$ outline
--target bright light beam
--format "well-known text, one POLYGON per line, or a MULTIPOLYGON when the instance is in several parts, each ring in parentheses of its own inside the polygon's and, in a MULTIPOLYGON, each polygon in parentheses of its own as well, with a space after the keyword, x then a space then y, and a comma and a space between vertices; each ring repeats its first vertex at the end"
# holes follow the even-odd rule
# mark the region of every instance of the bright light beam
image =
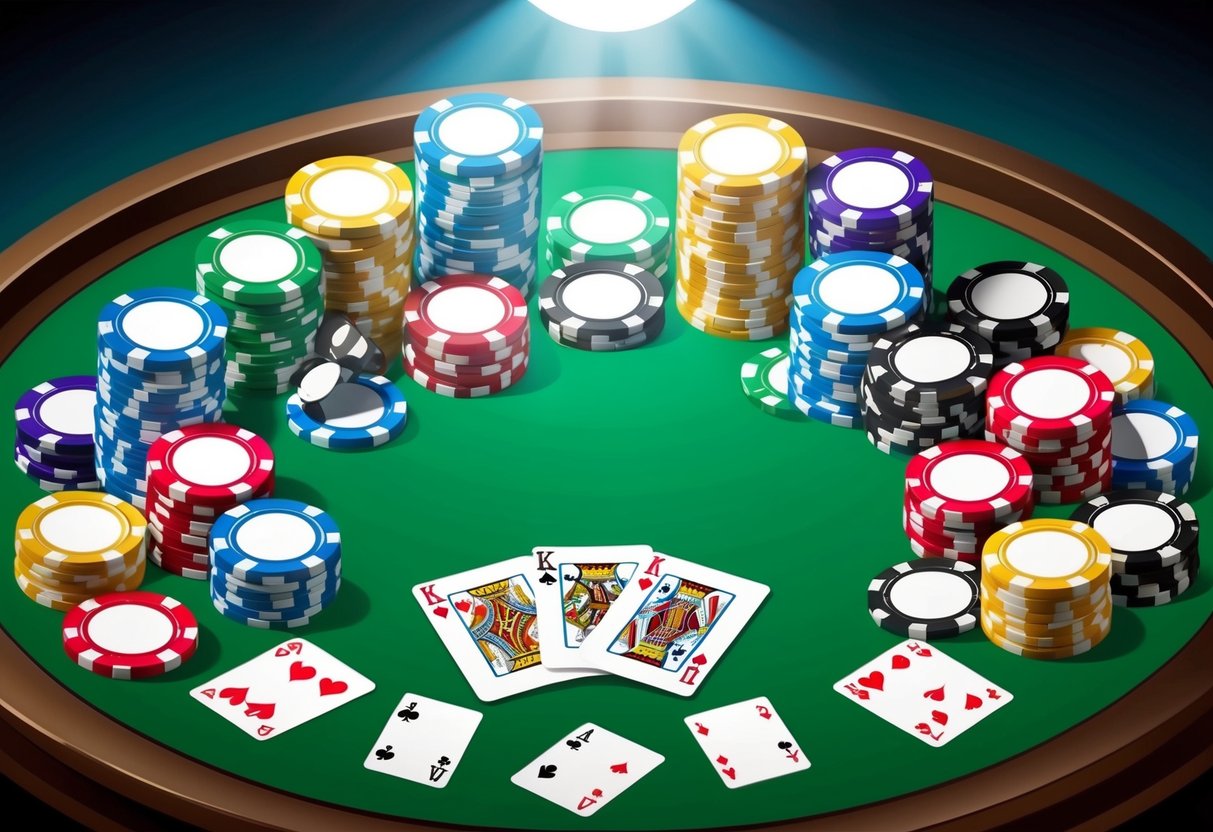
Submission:
POLYGON ((669 19, 691 5, 695 0, 609 0, 603 3, 596 0, 528 0, 535 6, 550 16, 573 27, 602 32, 620 32, 633 31, 650 27, 669 19))

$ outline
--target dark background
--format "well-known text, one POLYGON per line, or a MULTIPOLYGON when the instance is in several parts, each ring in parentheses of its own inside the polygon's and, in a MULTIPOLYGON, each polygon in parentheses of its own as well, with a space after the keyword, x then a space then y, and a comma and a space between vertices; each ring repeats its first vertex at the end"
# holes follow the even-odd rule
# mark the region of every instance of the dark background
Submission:
MULTIPOLYGON (((1141 4, 1015 0, 1004 6, 967 0, 819 0, 815 2, 702 0, 667 25, 611 40, 548 23, 521 1, 370 2, 366 0, 203 2, 0 2, 0 249, 79 199, 139 169, 235 133, 326 107, 413 90, 526 77, 621 75, 687 76, 787 86, 861 100, 947 122, 1017 146, 1092 179, 1170 224, 1208 254, 1213 250, 1213 65, 1206 53, 1213 28, 1213 3, 1203 0, 1141 4), (668 39, 677 26, 688 46, 672 48, 668 39), (721 22, 740 20, 746 25, 719 32, 721 22), (476 23, 500 18, 498 30, 476 23)), ((1213 828, 1213 774, 1207 774, 1122 829, 1213 828)), ((13 817, 24 809, 48 829, 77 829, 8 781, 0 781, 0 802, 13 817)))

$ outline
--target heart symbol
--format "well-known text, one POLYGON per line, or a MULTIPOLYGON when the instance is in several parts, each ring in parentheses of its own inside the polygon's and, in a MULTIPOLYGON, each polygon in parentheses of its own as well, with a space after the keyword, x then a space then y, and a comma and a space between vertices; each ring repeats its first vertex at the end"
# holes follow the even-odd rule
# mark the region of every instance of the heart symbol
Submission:
POLYGON ((965 709, 970 710, 982 707, 984 702, 978 697, 972 694, 966 694, 965 709))
POLYGON ((285 648, 280 646, 275 651, 275 657, 283 657, 289 655, 290 651, 285 648))
POLYGON ((613 773, 626 774, 628 770, 626 762, 624 763, 616 764, 611 766, 610 769, 613 773))
POLYGON ((229 700, 231 705, 238 706, 244 702, 248 693, 248 688, 224 688, 219 693, 220 698, 229 700))
POLYGON ((944 687, 942 686, 936 689, 928 691, 923 694, 924 697, 935 701, 943 701, 944 697, 944 687))
POLYGON ((438 606, 432 609, 433 614, 437 615, 443 618, 447 617, 448 611, 445 607, 438 606))
POLYGON ((691 660, 693 664, 700 666, 704 665, 708 660, 705 655, 699 654, 691 660))
POLYGON ((256 717, 264 721, 272 718, 276 710, 276 706, 272 703, 248 703, 245 713, 247 716, 256 717))
POLYGON ((859 678, 858 683, 864 687, 882 691, 884 678, 883 674, 879 671, 874 671, 868 676, 859 678))
POLYGON ((541 779, 549 779, 554 778, 557 770, 557 766, 550 764, 540 766, 538 777, 541 779))
POLYGON ((931 716, 934 721, 941 725, 946 725, 948 721, 948 717, 946 713, 937 710, 931 711, 931 716))
POLYGON ((646 590, 651 587, 653 582, 649 578, 645 577, 639 580, 639 585, 641 589, 646 590))
POLYGON ((348 684, 342 681, 335 681, 329 678, 322 678, 319 683, 319 690, 321 696, 344 693, 348 688, 348 684))
POLYGON ((469 610, 471 606, 470 602, 466 599, 461 599, 454 604, 461 612, 465 613, 469 610))
POLYGON ((735 768, 731 767, 726 769, 722 769, 722 773, 734 781, 736 778, 736 773, 735 768))
POLYGON ((302 661, 294 661, 290 667, 289 673, 290 681, 306 680, 315 677, 317 672, 315 668, 310 666, 305 665, 302 661))
POLYGON ((900 655, 896 655, 892 659, 891 665, 893 670, 899 670, 904 669, 910 666, 910 662, 908 658, 900 655))

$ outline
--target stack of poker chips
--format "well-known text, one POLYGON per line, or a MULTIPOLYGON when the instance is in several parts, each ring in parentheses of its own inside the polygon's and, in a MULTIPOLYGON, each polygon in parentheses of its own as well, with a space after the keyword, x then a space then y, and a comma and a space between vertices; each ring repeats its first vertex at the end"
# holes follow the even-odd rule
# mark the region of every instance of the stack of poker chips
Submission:
POLYGON ((954 560, 934 559, 920 559, 895 564, 875 576, 868 586, 868 606, 870 615, 878 626, 901 637, 919 640, 932 640, 957 636, 971 630, 976 626, 980 609, 979 571, 975 565, 954 560))
POLYGON ((14 461, 18 468, 44 491, 53 492, 68 490, 99 490, 94 455, 94 410, 96 403, 97 380, 95 376, 70 376, 48 380, 23 393, 16 403, 14 461))
MULTIPOLYGON (((333 384, 321 400, 305 401, 308 390, 301 388, 286 401, 286 413, 288 426, 292 433, 314 446, 335 450, 357 450, 381 446, 399 436, 406 428, 408 412, 405 396, 390 379, 382 376, 360 374, 333 384)), ((406 369, 409 360, 406 353, 406 369)))
POLYGON ((607 260, 635 265, 662 279, 667 272, 672 245, 672 222, 667 208, 653 196, 641 190, 619 186, 601 186, 579 189, 565 194, 557 202, 546 223, 547 265, 551 271, 590 261, 607 260))
POLYGON ((301 502, 281 499, 255 499, 224 512, 214 522, 210 545, 213 567, 211 574, 211 599, 216 609, 227 618, 257 629, 286 629, 305 626, 335 599, 341 584, 341 539, 337 524, 325 511, 301 502))
POLYGON ((693 326, 711 335, 736 340, 763 340, 787 331, 792 281, 804 262, 804 182, 807 166, 807 149, 798 131, 778 119, 753 114, 737 113, 717 116, 698 123, 684 134, 678 147, 678 188, 676 243, 678 262, 676 302, 680 314, 693 326))
POLYGON ((528 298, 535 283, 541 205, 540 201, 543 127, 537 111, 517 99, 493 93, 468 93, 437 101, 418 114, 413 137, 418 195, 418 243, 416 255, 416 280, 418 284, 451 274, 486 274, 500 278, 528 298))
POLYGON ((1037 501, 1046 504, 1082 502, 1106 490, 1112 482, 1112 423, 1114 390, 1107 376, 1083 360, 1059 356, 1039 356, 998 369, 991 378, 986 400, 986 439, 1008 445, 1026 456, 1033 469, 1037 501))
POLYGON ((218 516, 238 504, 272 494, 274 482, 274 456, 267 442, 252 432, 226 422, 186 427, 166 434, 153 443, 148 454, 147 515, 150 535, 149 558, 166 572, 202 581, 208 577, 210 564, 208 542, 212 526, 218 516))
POLYGON ((177 668, 196 653, 199 637, 197 620, 191 611, 176 599, 158 593, 142 591, 125 591, 100 595, 85 601, 68 612, 62 623, 62 637, 65 654, 79 666, 105 678, 128 680, 154 678, 177 668))
POLYGON ((984 416, 984 394, 992 371, 993 353, 987 340, 958 325, 934 322, 909 324, 891 332, 876 342, 869 354, 861 385, 861 412, 869 441, 882 452, 912 455, 947 440, 971 436, 980 430, 984 416))
POLYGON ((1186 495, 1195 473, 1199 436, 1197 425, 1190 415, 1174 405, 1150 399, 1140 399, 1127 402, 1114 410, 1111 422, 1111 485, 1118 489, 1151 489, 1174 495, 1186 495))
POLYGON ((154 288, 131 291, 106 305, 99 318, 95 454, 98 477, 105 490, 142 509, 146 508, 146 464, 149 447, 165 433, 184 426, 220 421, 225 398, 224 357, 228 320, 222 308, 202 295, 178 288, 154 288))
POLYGON ((1062 659, 1086 653, 1101 642, 1111 630, 1113 598, 1110 590, 1113 552, 1107 540, 1089 525, 1072 520, 1033 519, 1009 525, 993 534, 986 543, 981 560, 981 626, 990 641, 1010 652, 1037 659, 1062 659))
POLYGON ((790 317, 789 353, 791 358, 786 397, 799 412, 825 423, 854 428, 862 426, 860 384, 871 349, 888 332, 923 317, 925 284, 919 271, 899 256, 867 252, 843 252, 820 257, 800 271, 793 282, 794 299, 790 317))
POLYGON ((1118 407, 1137 399, 1153 399, 1155 388, 1154 359, 1148 347, 1140 340, 1128 333, 1108 328, 1090 327, 1070 329, 1056 349, 1056 354, 1083 360, 1101 370, 1113 384, 1118 407))
POLYGON ((417 383, 433 393, 454 398, 472 398, 499 392, 518 382, 525 375, 529 361, 530 331, 526 300, 518 289, 500 277, 471 274, 439 277, 422 284, 406 303, 406 338, 405 371, 417 383))
POLYGON ((882 148, 857 148, 832 155, 809 171, 809 247, 814 257, 847 251, 882 252, 899 256, 914 265, 923 276, 925 285, 925 304, 928 315, 933 309, 932 271, 933 225, 933 178, 925 163, 906 152, 882 148))
POLYGON ((383 352, 388 364, 399 355, 403 300, 411 284, 414 247, 413 198, 412 184, 407 175, 395 164, 364 156, 340 156, 312 162, 296 172, 288 182, 285 194, 287 222, 304 231, 321 252, 324 304, 326 309, 347 313, 364 335, 373 340, 383 352))
POLYGON ((906 468, 903 528, 916 555, 926 558, 947 558, 977 564, 989 536, 1008 524, 1030 519, 1034 507, 1033 474, 1029 463, 1021 454, 1006 446, 982 440, 966 439, 945 442, 922 451, 911 459, 906 468))
POLYGON ((109 494, 83 491, 66 491, 49 495, 26 507, 19 516, 16 524, 14 573, 20 590, 34 602, 65 612, 95 595, 137 589, 145 574, 145 544, 146 522, 136 507, 109 494))
POLYGON ((1068 286, 1060 275, 1046 266, 1024 261, 999 261, 979 266, 958 276, 949 287, 947 295, 947 314, 949 320, 966 327, 990 341, 995 350, 995 368, 1037 356, 1051 354, 1065 336, 1068 329, 1070 307, 1068 286))
POLYGON ((554 270, 540 287, 539 314, 553 340, 564 345, 591 351, 614 351, 634 348, 653 341, 664 328, 666 293, 658 277, 641 266, 620 261, 603 260, 578 263, 554 270))
POLYGON ((325 302, 321 284, 322 259, 319 251, 302 230, 280 222, 265 220, 247 220, 227 223, 204 236, 195 253, 196 289, 225 309, 229 322, 226 345, 225 379, 229 393, 250 392, 283 393, 289 388, 290 379, 312 349, 325 302))
POLYGON ((1112 550, 1112 575, 1110 583, 1113 603, 1120 606, 1147 607, 1167 604, 1186 591, 1196 579, 1199 571, 1199 525, 1193 506, 1169 494, 1148 490, 1120 490, 1096 497, 1077 507, 1070 518, 1091 526, 1107 540, 1112 550))
POLYGON ((791 388, 791 361, 790 348, 783 346, 775 346, 762 351, 742 364, 740 372, 741 387, 748 400, 762 411, 783 419, 800 420, 803 414, 789 399, 791 388))

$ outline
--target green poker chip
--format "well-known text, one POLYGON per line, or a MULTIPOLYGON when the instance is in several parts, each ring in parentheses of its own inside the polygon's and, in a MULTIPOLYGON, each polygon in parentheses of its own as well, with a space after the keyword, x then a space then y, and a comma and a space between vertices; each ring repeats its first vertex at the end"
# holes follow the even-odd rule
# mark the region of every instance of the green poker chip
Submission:
POLYGON ((741 386, 750 402, 765 412, 790 420, 798 420, 805 417, 788 401, 788 390, 790 363, 789 352, 787 346, 775 346, 765 350, 743 364, 741 370, 741 386))
POLYGON ((611 260, 634 262, 668 251, 671 235, 671 218, 665 206, 653 196, 637 189, 618 186, 601 186, 569 192, 560 199, 548 220, 547 235, 549 248, 562 258, 577 262, 593 260, 611 260))
POLYGON ((284 223, 267 220, 248 220, 228 223, 212 231, 199 242, 195 257, 196 272, 208 295, 244 306, 284 306, 318 294, 323 263, 320 252, 303 231, 284 223))

